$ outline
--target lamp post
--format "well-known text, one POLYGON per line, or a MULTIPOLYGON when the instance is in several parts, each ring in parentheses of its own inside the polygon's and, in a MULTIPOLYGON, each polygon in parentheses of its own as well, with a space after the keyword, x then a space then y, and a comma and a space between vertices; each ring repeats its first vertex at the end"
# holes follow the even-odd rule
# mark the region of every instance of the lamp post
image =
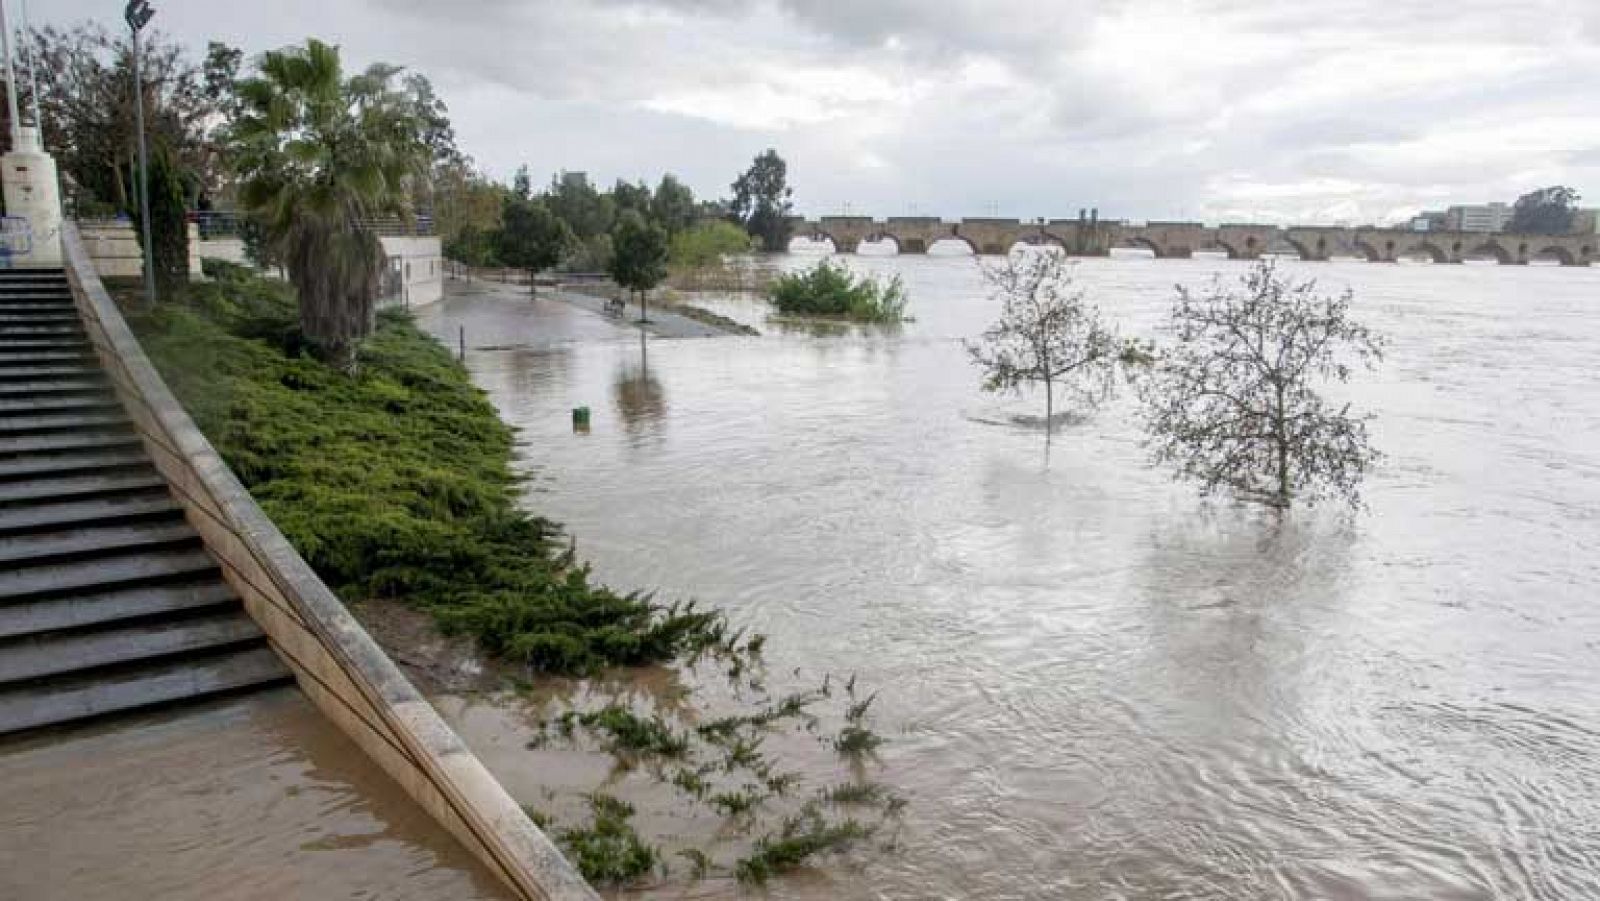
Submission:
POLYGON ((138 144, 138 186, 143 252, 143 270, 147 305, 154 306, 157 300, 153 256, 148 188, 147 153, 144 119, 142 82, 140 55, 140 33, 154 15, 154 11, 147 0, 129 0, 125 10, 125 19, 132 33, 132 70, 138 144))

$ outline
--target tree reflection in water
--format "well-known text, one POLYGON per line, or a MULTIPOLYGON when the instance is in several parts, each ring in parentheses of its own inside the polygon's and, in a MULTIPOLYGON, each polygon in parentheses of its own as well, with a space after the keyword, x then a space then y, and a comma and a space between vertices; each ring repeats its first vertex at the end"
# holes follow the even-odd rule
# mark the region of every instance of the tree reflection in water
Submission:
POLYGON ((649 373, 647 339, 642 329, 640 333, 639 356, 637 361, 625 360, 618 367, 613 386, 613 399, 631 444, 637 446, 651 438, 660 439, 665 419, 666 407, 665 392, 660 382, 649 373))

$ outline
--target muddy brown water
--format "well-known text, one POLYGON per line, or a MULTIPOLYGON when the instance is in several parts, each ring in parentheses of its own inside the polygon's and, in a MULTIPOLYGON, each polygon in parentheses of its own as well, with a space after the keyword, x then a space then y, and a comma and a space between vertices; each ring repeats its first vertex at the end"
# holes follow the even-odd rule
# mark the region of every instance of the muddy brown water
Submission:
POLYGON ((417 899, 505 899, 510 897, 487 871, 292 687, 258 695, 130 718, 0 746, 0 898, 22 901, 127 901, 131 899, 417 899))
MULTIPOLYGON (((522 346, 468 353, 468 366, 508 419, 522 429, 529 507, 565 522, 603 580, 721 604, 738 623, 766 633, 772 678, 849 671, 882 690, 877 723, 890 738, 875 772, 911 797, 898 847, 775 885, 774 897, 923 898, 1600 898, 1600 270, 1304 263, 1329 289, 1355 288, 1357 314, 1391 338, 1387 362, 1348 393, 1378 416, 1372 436, 1388 457, 1367 484, 1368 515, 1299 511, 1281 522, 1225 504, 1208 504, 1145 464, 1127 395, 1051 443, 1013 418, 1037 413, 1038 401, 985 397, 957 342, 980 332, 994 312, 968 259, 846 258, 859 269, 905 277, 914 324, 820 334, 768 324, 760 304, 732 297, 701 304, 762 327, 763 337, 649 342, 558 304, 454 298, 422 313, 424 324, 451 338, 464 323, 470 343, 522 346), (570 408, 592 407, 590 434, 571 432, 570 408)), ((1082 263, 1081 282, 1130 335, 1152 335, 1177 283, 1241 271, 1233 262, 1108 259, 1082 263)), ((523 712, 479 700, 442 701, 490 766, 518 791, 535 792, 545 761, 515 740, 523 712)))

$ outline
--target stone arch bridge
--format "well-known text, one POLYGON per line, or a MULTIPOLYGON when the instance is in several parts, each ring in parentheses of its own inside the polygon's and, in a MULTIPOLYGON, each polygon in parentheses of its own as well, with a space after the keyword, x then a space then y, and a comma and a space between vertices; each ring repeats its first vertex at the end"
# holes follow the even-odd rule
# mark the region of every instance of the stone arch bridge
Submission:
POLYGON ((1196 253, 1217 252, 1235 259, 1253 259, 1272 254, 1294 254, 1307 261, 1349 257, 1389 263, 1404 258, 1428 258, 1437 263, 1459 263, 1469 259, 1493 259, 1502 264, 1524 264, 1536 258, 1558 261, 1563 265, 1587 265, 1595 261, 1600 235, 1544 235, 1440 231, 1428 232, 1380 228, 1290 227, 1254 224, 1227 224, 1212 226, 1191 222, 1150 222, 1139 226, 1109 221, 970 218, 949 222, 933 217, 892 217, 882 220, 861 216, 827 216, 816 219, 791 219, 793 236, 831 242, 838 253, 855 253, 862 243, 889 241, 903 254, 926 253, 937 241, 962 241, 976 254, 1004 254, 1017 245, 1056 245, 1075 255, 1105 255, 1115 248, 1143 248, 1160 258, 1187 258, 1196 253))

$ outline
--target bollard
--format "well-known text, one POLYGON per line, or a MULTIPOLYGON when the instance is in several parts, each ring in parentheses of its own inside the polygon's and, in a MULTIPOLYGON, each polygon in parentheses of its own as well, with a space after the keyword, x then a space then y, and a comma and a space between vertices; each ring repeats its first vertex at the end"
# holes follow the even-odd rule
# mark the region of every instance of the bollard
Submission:
POLYGON ((464 325, 458 327, 459 329, 459 347, 458 360, 464 362, 465 350, 466 350, 464 332, 464 325))
POLYGON ((573 432, 578 433, 588 434, 590 426, 590 408, 586 406, 572 408, 572 414, 573 432))

